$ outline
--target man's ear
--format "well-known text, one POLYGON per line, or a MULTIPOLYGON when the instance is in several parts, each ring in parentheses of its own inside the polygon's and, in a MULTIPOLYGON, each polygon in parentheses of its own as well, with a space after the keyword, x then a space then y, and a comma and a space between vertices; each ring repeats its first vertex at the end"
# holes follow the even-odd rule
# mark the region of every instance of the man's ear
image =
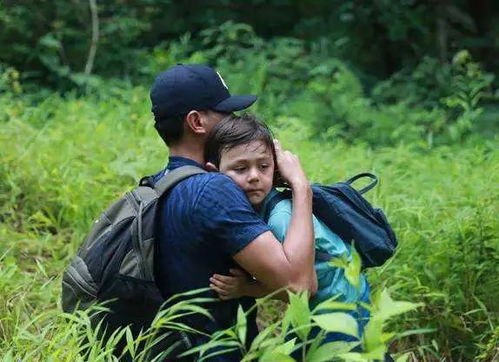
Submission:
POLYGON ((206 130, 204 126, 204 122, 202 121, 202 117, 199 111, 190 111, 185 117, 185 121, 187 126, 193 133, 198 134, 202 134, 206 133, 206 130))
POLYGON ((205 165, 205 169, 208 171, 213 172, 219 172, 219 170, 213 163, 209 162, 208 161, 205 165))

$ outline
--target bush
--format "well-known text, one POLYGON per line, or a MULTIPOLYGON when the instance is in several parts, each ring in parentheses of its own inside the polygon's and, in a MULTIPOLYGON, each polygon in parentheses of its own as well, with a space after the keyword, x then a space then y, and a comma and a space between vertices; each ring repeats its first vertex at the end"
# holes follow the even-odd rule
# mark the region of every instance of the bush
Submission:
MULTIPOLYGON (((252 93, 260 95, 254 109, 271 123, 280 116, 298 117, 313 126, 315 136, 328 140, 340 138, 350 142, 365 142, 373 146, 392 145, 402 142, 417 142, 430 147, 437 144, 449 144, 473 137, 476 132, 476 124, 483 111, 480 105, 482 98, 494 99, 491 87, 493 76, 481 70, 480 65, 473 60, 467 51, 457 53, 452 63, 442 65, 433 58, 425 57, 413 72, 403 71, 373 87, 372 98, 367 95, 358 75, 342 61, 323 54, 320 49, 308 47, 306 43, 296 39, 275 37, 267 42, 257 36, 249 25, 228 22, 201 32, 192 43, 203 43, 203 50, 193 51, 190 37, 183 38, 178 42, 170 43, 169 49, 155 50, 156 58, 166 67, 174 63, 172 55, 188 61, 196 60, 212 64, 221 72, 234 93, 252 93)), ((158 71, 158 67, 151 66, 150 70, 158 71)))
POLYGON ((477 121, 483 111, 480 102, 482 98, 494 99, 491 85, 494 79, 492 74, 484 72, 479 64, 475 62, 467 50, 457 52, 450 64, 442 64, 433 58, 425 57, 413 71, 406 70, 399 72, 387 80, 379 83, 372 92, 374 100, 379 104, 394 104, 402 102, 417 110, 422 109, 432 112, 437 111, 441 116, 431 118, 421 124, 424 135, 432 145, 434 138, 437 143, 451 143, 461 141, 471 135, 477 121))
MULTIPOLYGON (((409 352, 428 359, 472 360, 480 356, 485 361, 492 358, 494 351, 490 346, 497 338, 497 268, 499 256, 496 215, 499 211, 497 203, 498 165, 497 140, 465 141, 455 145, 436 145, 431 149, 421 146, 417 137, 414 143, 399 143, 395 146, 370 147, 366 142, 353 144, 327 135, 323 138, 314 137, 317 128, 302 114, 292 118, 283 114, 272 120, 280 143, 298 154, 311 180, 327 183, 342 180, 362 171, 372 171, 380 177, 381 185, 367 197, 385 210, 400 239, 400 247, 396 256, 383 267, 369 272, 369 280, 380 289, 387 284, 395 298, 425 304, 425 308, 394 320, 391 329, 409 333, 391 343, 396 352, 409 352), (413 329, 421 329, 420 333, 411 334, 413 329)), ((96 216, 108 205, 136 183, 140 177, 160 170, 166 162, 167 151, 154 129, 150 113, 147 88, 125 86, 125 83, 103 82, 102 92, 85 96, 41 93, 36 95, 5 92, 0 95, 0 218, 2 222, 0 231, 0 350, 42 345, 41 340, 49 335, 42 313, 56 313, 60 292, 60 275, 96 216), (35 343, 24 343, 29 336, 35 343)), ((357 115, 370 110, 377 115, 385 111, 386 130, 392 128, 390 110, 395 115, 406 111, 409 106, 399 103, 380 108, 359 101, 357 115)), ((352 94, 361 94, 356 78, 338 64, 338 83, 352 89, 352 94)), ((349 118, 347 98, 337 103, 349 118)), ((425 117, 422 111, 413 115, 418 123, 425 117)), ((404 137, 404 124, 399 124, 400 138, 404 137)), ((363 139, 376 136, 366 133, 363 139)))

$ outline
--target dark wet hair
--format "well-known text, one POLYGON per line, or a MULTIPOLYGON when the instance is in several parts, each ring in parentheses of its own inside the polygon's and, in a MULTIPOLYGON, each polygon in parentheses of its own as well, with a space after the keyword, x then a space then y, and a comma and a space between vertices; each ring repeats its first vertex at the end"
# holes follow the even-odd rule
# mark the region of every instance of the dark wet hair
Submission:
POLYGON ((204 154, 206 162, 210 162, 219 167, 222 152, 229 150, 240 145, 247 144, 254 141, 262 141, 271 151, 275 159, 275 151, 272 132, 267 125, 251 114, 247 113, 239 116, 234 115, 229 116, 217 124, 211 131, 206 142, 204 154))

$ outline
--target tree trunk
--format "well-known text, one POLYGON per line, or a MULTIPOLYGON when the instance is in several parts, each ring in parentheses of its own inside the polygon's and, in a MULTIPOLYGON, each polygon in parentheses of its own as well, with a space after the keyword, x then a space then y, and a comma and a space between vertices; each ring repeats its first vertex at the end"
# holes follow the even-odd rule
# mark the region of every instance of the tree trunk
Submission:
POLYGON ((91 13, 92 37, 89 52, 86 63, 84 73, 87 75, 91 74, 93 67, 94 62, 98 43, 99 35, 99 23, 98 12, 96 2, 96 0, 89 0, 90 11, 91 13))

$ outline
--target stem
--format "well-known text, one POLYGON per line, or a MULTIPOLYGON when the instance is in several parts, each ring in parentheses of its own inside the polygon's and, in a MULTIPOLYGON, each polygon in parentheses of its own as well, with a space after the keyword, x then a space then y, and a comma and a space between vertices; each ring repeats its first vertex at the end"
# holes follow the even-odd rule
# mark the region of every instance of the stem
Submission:
POLYGON ((447 14, 448 0, 441 0, 438 5, 437 10, 437 44, 439 57, 441 64, 445 63, 447 56, 448 29, 447 28, 447 14))
POLYGON ((99 36, 99 21, 96 0, 89 0, 89 4, 91 13, 92 31, 92 37, 88 56, 84 72, 88 76, 92 71, 93 66, 97 48, 99 36))

